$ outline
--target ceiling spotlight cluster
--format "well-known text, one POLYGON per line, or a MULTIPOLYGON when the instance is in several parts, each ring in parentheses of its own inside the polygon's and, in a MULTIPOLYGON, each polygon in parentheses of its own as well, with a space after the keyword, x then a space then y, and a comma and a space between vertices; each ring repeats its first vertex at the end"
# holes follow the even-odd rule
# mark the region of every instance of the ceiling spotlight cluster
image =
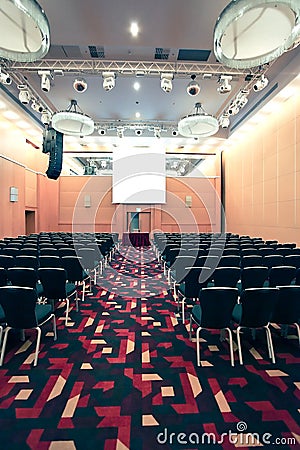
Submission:
POLYGON ((85 79, 81 78, 76 78, 73 83, 73 87, 76 92, 81 93, 85 92, 87 89, 88 85, 85 79))
POLYGON ((191 75, 191 77, 192 81, 187 85, 187 93, 191 96, 195 96, 199 94, 201 89, 200 86, 196 80, 195 82, 196 76, 197 75, 191 75))
POLYGON ((217 87, 217 91, 221 94, 225 94, 231 92, 232 87, 230 83, 231 79, 232 81, 232 76, 228 75, 221 75, 218 80, 219 86, 217 87))
POLYGON ((257 92, 262 90, 266 87, 267 87, 269 81, 267 77, 263 74, 264 75, 261 75, 253 86, 253 90, 257 92))
POLYGON ((41 70, 43 71, 38 71, 38 74, 41 78, 41 90, 48 93, 50 91, 51 87, 50 78, 51 80, 52 75, 50 70, 44 70, 46 71, 41 70))
POLYGON ((231 102, 229 106, 225 112, 225 114, 230 116, 238 114, 241 109, 244 108, 248 101, 248 97, 249 91, 247 90, 240 90, 233 101, 231 102))
POLYGON ((228 113, 225 113, 221 115, 219 119, 219 123, 220 127, 224 129, 224 128, 228 128, 230 125, 230 119, 228 113))
POLYGON ((172 81, 174 77, 174 74, 172 73, 162 73, 161 76, 161 88, 164 92, 168 93, 172 91, 173 87, 173 85, 172 81))
POLYGON ((103 89, 106 91, 111 91, 115 86, 115 80, 116 76, 114 72, 104 72, 102 73, 103 81, 103 89))
POLYGON ((9 74, 4 71, 3 70, 0 66, 0 83, 7 85, 10 85, 12 83, 12 79, 9 74))

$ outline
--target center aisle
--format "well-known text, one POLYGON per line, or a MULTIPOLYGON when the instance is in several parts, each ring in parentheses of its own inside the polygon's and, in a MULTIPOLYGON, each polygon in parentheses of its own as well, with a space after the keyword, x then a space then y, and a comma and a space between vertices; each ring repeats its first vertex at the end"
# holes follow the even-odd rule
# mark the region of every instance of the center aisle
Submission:
MULTIPOLYGON (((151 249, 125 247, 120 249, 86 301, 80 304, 80 312, 75 312, 74 303, 70 316, 73 321, 65 328, 63 317, 58 318, 58 340, 54 343, 51 336, 43 336, 38 366, 34 368, 28 364, 28 348, 35 340, 10 342, 11 349, 0 372, 0 412, 1 448, 12 450, 122 450, 191 449, 209 448, 207 433, 211 433, 210 440, 216 449, 234 449, 235 445, 229 442, 228 434, 222 438, 221 433, 235 433, 239 422, 245 423, 251 433, 271 433, 274 438, 283 435, 290 436, 290 430, 296 433, 299 403, 294 383, 298 382, 298 348, 294 341, 284 342, 280 337, 276 338, 277 360, 276 367, 269 362, 264 343, 260 346, 262 354, 253 353, 250 342, 244 341, 246 366, 230 366, 227 342, 220 342, 218 333, 203 334, 202 348, 203 366, 198 368, 196 362, 195 344, 189 341, 185 327, 177 323, 175 304, 162 271, 151 249)), ((280 449, 289 449, 289 445, 281 444, 280 449)))

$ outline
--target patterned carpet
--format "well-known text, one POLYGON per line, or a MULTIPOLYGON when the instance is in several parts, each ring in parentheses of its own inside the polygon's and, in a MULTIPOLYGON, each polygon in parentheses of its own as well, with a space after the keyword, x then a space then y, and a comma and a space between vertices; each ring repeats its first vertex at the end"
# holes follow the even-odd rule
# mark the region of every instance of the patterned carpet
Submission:
POLYGON ((196 367, 195 343, 188 340, 187 329, 176 319, 176 306, 162 272, 150 249, 122 248, 85 302, 81 303, 79 313, 73 308, 70 315, 72 321, 66 328, 63 320, 64 308, 58 309, 58 340, 53 342, 49 324, 45 326, 37 368, 32 366, 34 343, 33 335, 28 335, 25 343, 19 341, 17 335, 11 335, 4 364, 0 370, 0 450, 24 449, 53 450, 127 450, 178 449, 192 450, 210 448, 223 449, 261 447, 296 450, 300 445, 299 408, 300 391, 299 350, 294 330, 288 340, 280 337, 278 330, 273 331, 273 339, 276 356, 276 365, 269 362, 264 335, 258 334, 254 342, 248 334, 243 335, 244 365, 240 367, 235 350, 235 367, 231 367, 227 343, 220 341, 218 333, 204 332, 201 346, 203 367, 196 367))

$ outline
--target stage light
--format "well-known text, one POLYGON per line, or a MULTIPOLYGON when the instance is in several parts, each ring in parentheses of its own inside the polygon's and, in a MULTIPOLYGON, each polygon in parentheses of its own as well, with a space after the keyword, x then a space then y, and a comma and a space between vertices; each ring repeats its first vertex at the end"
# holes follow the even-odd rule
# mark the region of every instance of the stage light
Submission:
POLYGON ((228 116, 228 115, 223 114, 219 119, 219 124, 221 127, 222 128, 228 128, 230 125, 230 120, 228 116))
POLYGON ((253 86, 253 90, 257 92, 262 90, 267 86, 269 81, 267 77, 264 76, 266 75, 261 75, 260 77, 253 86))
POLYGON ((102 73, 103 81, 103 88, 105 91, 109 91, 113 89, 115 86, 115 73, 113 72, 104 72, 102 73))
POLYGON ((195 96, 199 94, 200 92, 200 86, 196 80, 195 82, 196 75, 191 75, 191 77, 192 81, 187 85, 187 93, 191 96, 195 96))
POLYGON ((41 78, 41 90, 43 90, 45 92, 49 92, 51 87, 50 82, 51 72, 49 71, 38 71, 38 74, 41 78))
POLYGON ((172 81, 174 77, 173 73, 164 73, 166 74, 161 74, 161 89, 167 93, 171 92, 173 87, 173 85, 172 81))
POLYGON ((219 87, 218 85, 217 91, 221 94, 225 94, 231 92, 232 87, 230 83, 231 79, 232 81, 232 76, 225 75, 221 75, 219 79, 219 87))

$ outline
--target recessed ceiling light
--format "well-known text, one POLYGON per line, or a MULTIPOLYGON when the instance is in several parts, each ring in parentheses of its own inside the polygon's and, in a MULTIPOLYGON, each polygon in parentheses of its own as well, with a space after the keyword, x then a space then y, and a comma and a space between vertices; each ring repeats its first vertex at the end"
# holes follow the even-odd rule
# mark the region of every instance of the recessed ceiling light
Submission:
POLYGON ((130 28, 130 32, 133 37, 137 37, 137 36, 139 32, 139 28, 137 23, 136 22, 132 22, 130 28))
POLYGON ((140 112, 136 112, 135 115, 136 118, 140 118, 140 112))
POLYGON ((139 82, 135 82, 133 85, 133 87, 137 92, 140 88, 140 83, 139 82))
POLYGON ((5 118, 11 120, 15 120, 20 119, 20 116, 13 111, 9 110, 7 110, 2 113, 5 118))

